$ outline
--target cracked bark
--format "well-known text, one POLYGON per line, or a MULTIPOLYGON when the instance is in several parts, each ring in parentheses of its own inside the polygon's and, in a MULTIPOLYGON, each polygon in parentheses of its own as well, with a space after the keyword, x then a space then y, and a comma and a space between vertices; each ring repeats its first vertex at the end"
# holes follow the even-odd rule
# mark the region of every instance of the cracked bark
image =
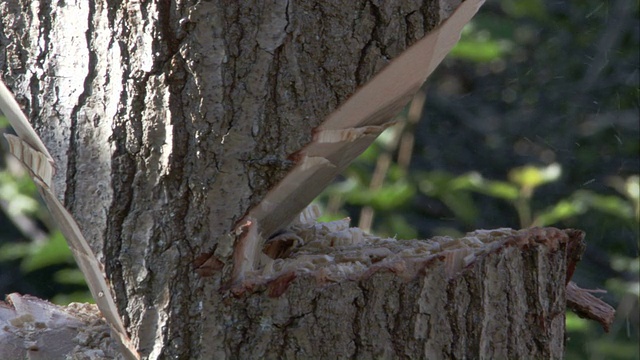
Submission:
MULTIPOLYGON (((430 277, 397 277, 398 269, 376 272, 360 280, 331 283, 319 287, 315 277, 283 273, 276 280, 233 291, 227 287, 229 272, 216 272, 204 279, 193 268, 201 256, 220 250, 221 239, 234 230, 239 220, 294 166, 289 157, 309 143, 314 128, 388 62, 435 27, 459 4, 455 1, 423 1, 227 2, 177 1, 58 3, 9 0, 0 5, 2 51, 0 62, 3 78, 24 108, 57 163, 55 188, 104 265, 126 327, 143 358, 354 357, 464 357, 466 353, 508 355, 521 354, 489 342, 489 333, 450 342, 453 337, 467 336, 480 321, 495 327, 490 317, 465 318, 464 307, 478 310, 490 298, 474 267, 467 277, 457 278, 469 289, 456 290, 434 259, 430 277), (448 338, 433 341, 444 324, 448 338), (449 308, 444 298, 461 302, 460 307, 449 308), (447 316, 435 309, 447 309, 447 316)), ((544 313, 558 311, 540 330, 542 337, 553 334, 552 346, 524 339, 531 355, 560 356, 564 297, 552 291, 530 301, 544 313)), ((563 251, 530 265, 551 264, 563 275, 563 251)), ((507 260, 498 260, 491 268, 504 267, 507 260)), ((521 295, 541 284, 534 282, 521 295)), ((495 272, 487 277, 499 283, 495 272)))

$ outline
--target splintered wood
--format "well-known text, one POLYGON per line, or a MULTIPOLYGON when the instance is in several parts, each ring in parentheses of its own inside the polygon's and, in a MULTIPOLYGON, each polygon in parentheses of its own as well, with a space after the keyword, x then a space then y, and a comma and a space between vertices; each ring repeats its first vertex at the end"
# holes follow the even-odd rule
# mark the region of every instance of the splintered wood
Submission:
POLYGON ((381 271, 391 272, 400 277, 409 280, 429 271, 437 263, 446 278, 453 278, 480 258, 510 247, 516 247, 522 249, 536 245, 543 245, 551 251, 557 251, 562 246, 574 251, 569 254, 567 267, 571 274, 583 249, 583 232, 576 230, 560 230, 553 228, 537 228, 517 230, 507 228, 473 231, 460 238, 436 237, 429 240, 400 240, 369 235, 358 228, 351 227, 349 218, 327 223, 315 222, 314 217, 318 215, 318 209, 312 206, 306 209, 290 229, 268 240, 265 245, 259 261, 254 270, 243 272, 243 286, 254 289, 274 283, 283 290, 283 277, 288 282, 299 276, 312 277, 321 285, 331 282, 362 279, 381 271))
POLYGON ((569 282, 567 286, 567 306, 574 312, 581 317, 587 318, 599 322, 602 326, 605 332, 609 332, 611 326, 614 320, 615 314, 615 310, 608 304, 593 295, 594 292, 603 292, 602 290, 594 291, 583 289, 573 282, 569 282))
POLYGON ((111 290, 105 277, 102 265, 97 259, 75 220, 57 197, 52 184, 52 177, 54 173, 55 165, 51 156, 27 120, 13 96, 2 81, 0 81, 0 109, 7 117, 18 136, 4 134, 10 146, 10 152, 23 163, 31 175, 53 218, 64 236, 76 262, 84 275, 91 293, 99 308, 124 348, 124 354, 129 359, 139 359, 139 356, 126 331, 118 312, 111 290))
POLYGON ((296 164, 285 177, 267 193, 266 197, 249 211, 245 219, 240 220, 238 226, 250 219, 257 224, 263 236, 269 236, 285 227, 342 171, 376 139, 383 131, 394 123, 394 117, 411 99, 434 70, 459 40, 463 28, 477 12, 484 0, 468 0, 463 2, 436 28, 394 59, 322 122, 314 131, 312 141, 289 158, 296 164))
MULTIPOLYGON (((583 232, 578 230, 549 228, 475 230, 460 238, 437 237, 427 240, 401 240, 374 236, 350 226, 348 218, 327 223, 319 223, 314 220, 320 215, 317 207, 309 206, 299 217, 289 229, 269 239, 264 246, 259 262, 254 270, 245 272, 232 291, 236 296, 266 290, 269 297, 280 297, 297 281, 314 283, 318 290, 328 285, 349 282, 361 283, 375 274, 388 273, 406 282, 429 276, 434 272, 448 281, 454 281, 471 273, 478 264, 496 261, 510 269, 521 267, 519 271, 504 273, 505 276, 522 276, 524 282, 528 275, 524 272, 536 271, 537 267, 548 266, 547 261, 555 261, 563 267, 543 269, 566 286, 568 306, 580 315, 598 321, 607 332, 613 320, 615 311, 607 304, 570 282, 572 276, 585 248, 583 232), (517 257, 513 258, 513 251, 517 251, 517 257), (562 259, 550 259, 559 255, 562 259)), ((487 281, 500 282, 487 274, 487 281)))
MULTIPOLYGON (((225 303, 231 313, 240 312, 233 325, 255 335, 249 339, 238 334, 238 357, 251 358, 272 351, 278 354, 320 354, 324 358, 354 357, 359 353, 374 358, 466 358, 472 352, 490 358, 561 358, 564 352, 565 312, 572 285, 567 285, 584 249, 583 231, 549 228, 476 230, 460 238, 438 237, 427 240, 401 240, 373 236, 349 225, 349 219, 317 224, 318 209, 310 206, 288 229, 273 236, 265 242, 258 260, 251 269, 247 267, 229 289, 235 300, 225 303), (321 346, 329 338, 333 347, 321 346)), ((612 309, 600 308, 606 313, 612 309)), ((215 277, 215 271, 208 274, 215 277)))
POLYGON ((74 303, 64 307, 58 306, 31 296, 21 296, 17 294, 9 294, 7 298, 7 303, 0 301, 0 343, 1 353, 7 359, 61 359, 65 358, 82 359, 116 359, 121 351, 116 340, 110 336, 110 328, 95 305, 74 303))

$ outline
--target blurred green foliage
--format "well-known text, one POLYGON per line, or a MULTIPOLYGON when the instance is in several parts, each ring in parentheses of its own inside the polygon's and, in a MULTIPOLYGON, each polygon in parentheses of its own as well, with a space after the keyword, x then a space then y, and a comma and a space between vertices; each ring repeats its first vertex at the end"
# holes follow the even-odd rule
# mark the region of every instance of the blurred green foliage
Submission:
POLYGON ((639 359, 638 297, 640 292, 638 251, 640 229, 640 144, 639 31, 637 2, 614 1, 608 2, 595 1, 550 3, 537 0, 502 0, 487 2, 464 32, 459 44, 427 83, 425 103, 419 116, 412 114, 411 107, 400 116, 401 125, 391 128, 315 201, 324 209, 324 219, 351 216, 353 223, 378 234, 400 238, 425 238, 437 235, 459 235, 477 228, 548 226, 585 229, 588 249, 573 279, 582 287, 607 290, 596 294, 616 308, 617 318, 610 333, 605 334, 598 324, 567 313, 567 359, 639 359), (388 171, 381 182, 378 172, 382 169, 388 171))
POLYGON ((15 177, 7 171, 0 171, 0 199, 8 202, 7 210, 11 216, 21 214, 34 216, 41 206, 35 198, 36 194, 36 188, 34 183, 29 177, 25 176, 18 178, 15 177))
MULTIPOLYGON (((355 224, 379 234, 403 239, 462 234, 477 228, 548 226, 581 228, 587 232, 588 249, 573 279, 582 287, 607 289, 601 296, 618 310, 612 331, 606 334, 594 323, 567 312, 567 359, 638 359, 638 297, 640 293, 638 247, 640 212, 640 134, 637 111, 640 104, 638 3, 625 1, 546 2, 539 0, 489 0, 470 24, 447 60, 430 79, 425 90, 426 100, 419 98, 399 117, 401 125, 388 129, 348 170, 315 201, 324 209, 324 221, 350 216, 355 224)), ((0 171, 0 288, 5 292, 29 293, 61 303, 89 300, 89 295, 62 237, 52 226, 42 205, 34 199, 36 191, 28 176, 14 170, 0 171), (42 230, 41 234, 15 224, 26 217, 42 230)), ((11 168, 6 157, 0 160, 0 168, 11 168)), ((0 116, 0 129, 9 126, 0 116)))
MULTIPOLYGON (((0 272, 0 289, 4 290, 3 293, 16 292, 35 295, 60 304, 66 304, 73 301, 86 302, 92 301, 82 274, 77 268, 71 253, 62 234, 55 228, 43 203, 39 201, 35 184, 17 161, 5 152, 3 169, 0 173, 0 207, 2 211, 0 218, 0 272)), ((5 118, 0 116, 0 130, 9 126, 5 118)))

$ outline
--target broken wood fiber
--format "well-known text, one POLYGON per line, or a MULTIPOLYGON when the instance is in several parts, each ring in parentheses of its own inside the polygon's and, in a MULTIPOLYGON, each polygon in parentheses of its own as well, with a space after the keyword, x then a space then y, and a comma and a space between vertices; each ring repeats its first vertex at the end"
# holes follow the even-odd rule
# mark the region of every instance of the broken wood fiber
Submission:
POLYGON ((473 354, 497 358, 559 358, 563 357, 567 272, 580 257, 573 252, 583 250, 583 232, 576 230, 561 230, 552 228, 477 230, 459 238, 437 237, 427 241, 380 238, 350 227, 347 219, 330 223, 298 223, 291 228, 295 241, 278 240, 283 244, 297 244, 286 250, 288 257, 274 259, 262 253, 261 264, 233 289, 234 301, 229 303, 231 313, 244 315, 237 319, 246 333, 259 334, 257 339, 238 339, 236 356, 247 358, 283 349, 285 357, 298 358, 305 354, 320 354, 324 357, 393 358, 465 358, 473 354))

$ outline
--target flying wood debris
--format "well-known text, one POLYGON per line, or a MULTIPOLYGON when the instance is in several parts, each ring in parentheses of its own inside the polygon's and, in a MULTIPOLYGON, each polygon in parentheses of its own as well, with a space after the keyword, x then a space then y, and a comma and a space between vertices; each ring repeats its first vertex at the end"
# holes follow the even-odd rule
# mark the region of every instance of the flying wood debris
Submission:
POLYGON ((243 274, 254 269, 262 253, 263 242, 277 232, 286 228, 297 215, 343 170, 375 140, 384 130, 393 124, 393 118, 411 99, 430 75, 459 40, 463 27, 470 21, 484 1, 480 0, 466 0, 442 24, 394 59, 370 81, 357 91, 314 130, 312 142, 291 156, 295 165, 280 183, 268 192, 264 199, 248 211, 245 217, 238 222, 238 228, 245 226, 249 220, 258 236, 243 237, 241 245, 235 247, 234 264, 236 281, 240 281, 243 274), (245 262, 239 265, 238 260, 245 262))
POLYGON ((15 156, 25 165, 32 177, 53 218, 64 236, 76 262, 84 275, 91 293, 100 310, 124 348, 123 352, 129 359, 140 359, 134 346, 131 342, 118 313, 117 308, 102 265, 98 260, 80 230, 76 222, 59 200, 52 185, 51 179, 54 173, 54 163, 50 154, 27 120, 13 96, 6 87, 4 83, 0 81, 0 109, 6 116, 19 137, 7 134, 4 135, 10 145, 10 151, 15 156))

